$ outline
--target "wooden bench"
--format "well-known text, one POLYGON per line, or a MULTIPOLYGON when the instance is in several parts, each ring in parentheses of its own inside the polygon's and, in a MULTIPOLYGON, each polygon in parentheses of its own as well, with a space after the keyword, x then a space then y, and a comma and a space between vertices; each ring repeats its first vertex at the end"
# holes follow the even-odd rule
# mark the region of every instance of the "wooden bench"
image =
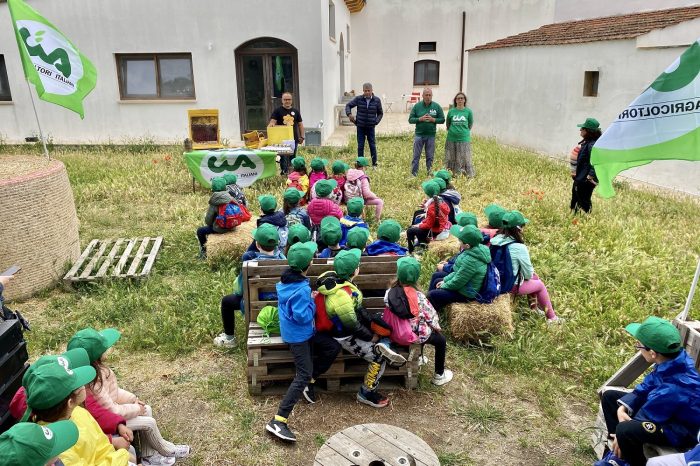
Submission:
MULTIPOLYGON (((249 392, 256 395, 284 393, 295 374, 292 355, 280 336, 265 336, 262 329, 257 323, 257 317, 261 309, 268 305, 277 305, 277 301, 264 301, 259 299, 259 292, 273 291, 283 272, 287 267, 287 262, 283 260, 270 260, 266 261, 249 261, 243 264, 242 274, 248 362, 247 373, 249 392)), ((319 379, 324 381, 327 391, 354 391, 359 388, 367 368, 367 362, 343 350, 328 371, 319 379)), ((360 273, 353 281, 363 293, 378 294, 389 287, 396 277, 396 262, 398 257, 361 257, 360 273)), ((386 388, 414 388, 417 384, 418 360, 420 353, 420 345, 411 345, 411 348, 399 348, 399 352, 409 361, 399 369, 387 366, 379 386, 386 388)), ((311 287, 315 289, 316 279, 323 273, 333 269, 333 259, 315 259, 307 273, 311 287)), ((384 308, 383 297, 366 297, 363 301, 363 306, 373 313, 383 312, 384 308)), ((324 388, 322 382, 318 388, 324 388)))
MULTIPOLYGON (((638 352, 632 357, 598 389, 598 394, 601 398, 604 391, 612 389, 630 391, 629 387, 652 365, 643 358, 642 353, 638 352)), ((700 368, 700 321, 682 321, 677 318, 672 321, 679 330, 681 337, 681 341, 687 353, 694 359, 696 368, 700 368)), ((602 409, 600 407, 592 438, 593 447, 600 458, 602 455, 607 437, 607 430, 603 416, 602 409)), ((679 452, 671 447, 662 447, 650 444, 645 444, 644 451, 647 458, 670 454, 679 452)))

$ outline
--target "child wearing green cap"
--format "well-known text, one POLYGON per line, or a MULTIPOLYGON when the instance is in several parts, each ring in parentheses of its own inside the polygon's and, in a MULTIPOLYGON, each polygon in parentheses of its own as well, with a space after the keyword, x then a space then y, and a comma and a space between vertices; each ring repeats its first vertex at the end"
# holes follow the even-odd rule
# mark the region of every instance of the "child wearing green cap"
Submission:
POLYGON ((44 466, 58 460, 58 456, 73 446, 78 441, 79 435, 78 428, 72 420, 64 420, 41 426, 35 423, 23 422, 15 425, 0 436, 0 463, 4 466, 44 466))
POLYGON ((439 185, 433 180, 422 183, 422 188, 426 196, 425 210, 426 214, 423 220, 417 225, 409 227, 407 231, 408 252, 411 254, 418 244, 424 248, 429 243, 432 237, 436 237, 445 230, 449 229, 451 225, 449 221, 449 205, 439 198, 439 185))
POLYGON ((340 219, 343 215, 338 203, 330 197, 337 186, 336 181, 323 179, 316 182, 313 189, 316 196, 312 198, 308 205, 307 210, 313 226, 318 226, 323 218, 330 215, 340 219))
POLYGON ((503 215, 509 211, 497 204, 493 203, 488 205, 483 210, 489 224, 479 229, 485 234, 489 235, 489 240, 493 238, 503 226, 502 221, 503 215))
POLYGON ((580 209, 587 213, 591 212, 592 206, 591 199, 593 191, 598 184, 598 180, 593 166, 590 162, 592 149, 595 143, 602 135, 601 129, 598 121, 593 118, 587 118, 583 124, 576 125, 580 128, 580 135, 582 139, 579 143, 580 147, 577 159, 576 170, 572 177, 573 181, 572 192, 572 198, 570 204, 573 213, 577 213, 580 209))
MULTIPOLYGON (((364 200, 360 197, 356 197, 351 199, 347 200, 347 214, 340 219, 341 228, 342 234, 340 242, 339 241, 340 246, 345 246, 347 239, 348 232, 355 228, 363 228, 369 231, 369 227, 363 218, 364 200)), ((364 251, 364 246, 360 249, 364 251)))
POLYGON ((385 312, 391 312, 398 318, 407 322, 416 338, 415 342, 422 345, 426 344, 433 345, 435 349, 435 359, 434 374, 431 382, 436 385, 443 385, 451 381, 453 377, 453 372, 445 368, 446 347, 447 343, 446 338, 442 334, 437 313, 430 302, 418 287, 417 283, 420 277, 421 265, 414 257, 402 257, 397 262, 397 279, 385 293, 384 300, 386 308, 385 312))
POLYGON ((309 195, 309 179, 306 168, 305 161, 302 157, 296 157, 291 160, 293 171, 288 176, 286 184, 287 188, 294 188, 303 193, 303 196, 298 205, 302 206, 306 205, 309 195))
POLYGON ((405 358, 391 349, 388 341, 382 341, 381 337, 375 333, 373 325, 378 325, 385 329, 389 327, 382 319, 370 315, 362 306, 363 294, 351 280, 358 275, 361 254, 358 249, 343 251, 336 256, 333 264, 335 270, 326 272, 319 276, 316 283, 318 292, 324 296, 325 310, 333 326, 329 332, 346 351, 366 360, 369 364, 364 381, 357 394, 357 401, 379 409, 388 405, 388 399, 377 391, 378 384, 388 362, 395 364, 404 364, 405 358))
POLYGON ((102 406, 125 418, 130 429, 141 433, 141 452, 144 464, 159 465, 171 465, 175 462, 175 458, 183 458, 189 455, 191 448, 187 445, 176 445, 164 439, 153 416, 151 407, 143 402, 134 394, 120 387, 112 369, 105 364, 106 354, 111 347, 120 339, 121 333, 116 329, 110 328, 99 331, 92 328, 86 328, 77 332, 69 341, 67 347, 70 350, 83 347, 87 352, 94 375, 87 385, 88 390, 102 406))
POLYGON ((405 256, 408 250, 398 244, 401 232, 401 227, 399 223, 392 219, 388 219, 381 222, 378 228, 378 239, 366 246, 366 251, 369 256, 383 256, 387 255, 398 256, 405 256))
POLYGON ((206 242, 208 234, 220 234, 231 230, 224 229, 216 223, 216 218, 219 214, 219 206, 226 205, 230 203, 233 199, 226 189, 226 181, 221 177, 216 177, 211 179, 211 185, 212 193, 209 199, 207 211, 204 220, 205 225, 197 229, 196 234, 200 245, 199 258, 206 259, 206 242))
POLYGON ((237 174, 225 174, 223 177, 226 183, 226 187, 228 192, 234 200, 247 207, 247 199, 241 187, 237 185, 237 174))
POLYGON ((342 249, 339 244, 342 234, 340 221, 336 217, 328 216, 322 220, 320 227, 320 235, 322 243, 326 246, 318 255, 319 258, 331 258, 336 256, 342 249))
POLYGON ((306 228, 311 229, 311 221, 306 209, 301 207, 300 203, 304 195, 305 194, 295 188, 289 188, 286 189, 283 195, 283 209, 287 222, 288 228, 298 223, 303 224, 306 228))
MULTIPOLYGON (((548 291, 545 285, 535 272, 531 260, 528 248, 524 243, 523 230, 528 221, 519 211, 515 210, 504 214, 501 219, 502 226, 497 235, 491 239, 491 254, 496 258, 496 251, 507 247, 507 252, 510 257, 512 276, 508 276, 505 270, 501 273, 501 284, 514 283, 510 292, 517 295, 536 296, 530 302, 530 306, 533 311, 545 315, 549 324, 564 322, 556 314, 553 308, 548 291)), ((502 289, 501 293, 507 293, 508 289, 502 289)), ((503 267, 499 267, 500 273, 503 267)))
POLYGON ((631 393, 610 389, 601 394, 601 404, 608 432, 612 441, 612 450, 601 460, 594 466, 620 465, 641 466, 648 464, 642 448, 645 443, 682 449, 689 448, 696 443, 696 435, 700 426, 700 376, 695 368, 695 363, 683 348, 679 332, 672 323, 664 319, 653 316, 640 323, 631 323, 625 328, 637 341, 636 347, 646 362, 654 364, 653 369, 631 393))
POLYGON ((309 187, 311 194, 312 199, 315 195, 313 188, 317 181, 322 180, 328 179, 328 175, 326 171, 327 160, 322 158, 316 157, 310 163, 311 172, 309 176, 309 187))
POLYGON ((341 194, 341 203, 346 203, 347 201, 344 196, 344 187, 346 180, 346 173, 350 166, 344 162, 340 160, 335 160, 332 165, 332 174, 329 178, 335 180, 337 184, 337 188, 341 194))
MULTIPOLYGON (((262 215, 256 220, 256 226, 259 227, 264 224, 272 224, 278 230, 279 236, 279 247, 284 249, 287 243, 288 233, 288 228, 286 216, 284 210, 277 210, 277 199, 273 196, 269 194, 258 196, 258 199, 262 215)), ((256 251, 255 241, 253 241, 247 250, 254 252, 256 251)))
POLYGON ((479 229, 472 225, 463 226, 455 225, 449 230, 451 234, 459 240, 462 252, 455 261, 452 272, 436 283, 436 288, 428 292, 428 298, 435 309, 440 311, 446 306, 453 303, 466 302, 474 300, 484 281, 488 265, 491 261, 491 255, 488 248, 482 244, 483 237, 479 229))
MULTIPOLYGON (((224 331, 214 338, 214 345, 232 348, 236 346, 235 335, 235 317, 236 311, 242 311, 243 291, 242 272, 243 264, 249 261, 282 260, 287 259, 278 247, 279 243, 279 233, 273 224, 263 224, 252 232, 255 244, 255 251, 246 251, 241 258, 241 265, 236 278, 233 293, 227 295, 222 298, 220 306, 222 320, 224 331)), ((277 295, 273 292, 259 292, 258 300, 277 300, 277 295)))
MULTIPOLYGON (((436 270, 432 275, 428 290, 430 291, 436 288, 436 284, 451 272, 458 257, 464 250, 460 249, 459 252, 451 257, 446 261, 440 261, 436 266, 436 270)), ((463 227, 469 225, 478 226, 478 221, 476 215, 470 212, 461 212, 456 216, 457 224, 458 225, 463 227)), ((482 233, 482 244, 489 246, 488 245, 490 239, 487 234, 482 233)))
POLYGON ((346 200, 355 197, 362 197, 366 205, 371 205, 375 206, 375 220, 380 222, 384 204, 384 201, 371 190, 370 183, 370 179, 366 173, 366 169, 368 165, 368 159, 361 157, 357 159, 354 169, 349 169, 346 178, 346 183, 344 189, 344 195, 346 200))
POLYGON ((456 224, 456 216, 460 210, 459 205, 461 201, 461 194, 459 193, 451 182, 452 176, 448 170, 442 169, 434 173, 435 178, 442 179, 445 183, 445 187, 441 186, 440 195, 441 199, 447 202, 450 209, 449 220, 452 224, 456 224))
POLYGON ((281 439, 292 442, 296 441, 296 436, 288 427, 288 418, 296 404, 302 396, 303 391, 312 379, 313 368, 312 357, 312 338, 314 334, 314 327, 315 305, 311 295, 311 288, 306 273, 317 250, 316 242, 310 241, 303 243, 296 243, 289 249, 288 258, 289 267, 285 270, 276 286, 278 297, 278 312, 282 340, 289 345, 289 349, 293 356, 296 374, 281 403, 275 416, 266 426, 266 430, 281 439))
POLYGON ((291 246, 299 242, 306 242, 311 241, 311 231, 302 224, 298 223, 293 225, 289 228, 289 234, 287 246, 284 252, 285 256, 288 255, 288 251, 291 246))
POLYGON ((364 228, 354 228, 348 231, 346 242, 344 249, 348 250, 351 249, 356 249, 360 250, 362 256, 367 256, 365 249, 370 236, 369 230, 364 228))

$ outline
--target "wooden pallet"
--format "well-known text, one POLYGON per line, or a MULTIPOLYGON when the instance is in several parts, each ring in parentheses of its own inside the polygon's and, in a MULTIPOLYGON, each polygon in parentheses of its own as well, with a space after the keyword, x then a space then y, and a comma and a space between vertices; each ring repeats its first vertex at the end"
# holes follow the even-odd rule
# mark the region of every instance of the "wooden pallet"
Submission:
POLYGON ((65 283, 87 282, 112 278, 143 278, 150 273, 163 241, 163 236, 153 238, 149 237, 128 239, 124 238, 102 240, 94 239, 89 243, 76 262, 63 278, 65 283))

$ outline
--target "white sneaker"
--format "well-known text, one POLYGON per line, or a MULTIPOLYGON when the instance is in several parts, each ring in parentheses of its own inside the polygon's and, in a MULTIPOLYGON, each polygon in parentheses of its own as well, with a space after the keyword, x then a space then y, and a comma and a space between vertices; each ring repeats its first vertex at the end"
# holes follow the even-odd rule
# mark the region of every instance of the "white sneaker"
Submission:
POLYGON ((406 363, 406 359, 400 354, 392 350, 389 345, 384 342, 379 341, 375 346, 375 352, 379 354, 385 358, 392 365, 400 366, 406 363))
POLYGON ((445 240, 450 237, 448 236, 450 235, 449 230, 444 230, 434 238, 434 240, 439 241, 445 240))
POLYGON ((433 379, 432 377, 431 383, 437 386, 440 386, 449 383, 453 378, 453 373, 450 369, 445 369, 443 374, 434 374, 433 379))
POLYGON ((535 308, 531 310, 538 315, 543 316, 547 315, 546 314, 545 311, 538 307, 535 308))
POLYGON ((183 458, 189 456, 191 449, 189 445, 183 444, 178 444, 180 445, 175 445, 175 449, 174 454, 175 454, 175 458, 183 458))
POLYGON ((563 324, 565 321, 565 319, 556 316, 550 319, 547 319, 547 323, 548 325, 553 324, 563 324))
POLYGON ((419 367, 425 365, 427 365, 429 362, 430 361, 428 357, 424 355, 421 355, 418 359, 418 365, 419 367))
POLYGON ((170 466, 174 464, 176 459, 175 457, 169 457, 163 456, 157 453, 147 457, 142 457, 142 466, 170 466))
POLYGON ((225 333, 220 333, 213 341, 213 343, 218 346, 229 347, 235 347, 236 343, 235 338, 234 336, 230 336, 225 333))

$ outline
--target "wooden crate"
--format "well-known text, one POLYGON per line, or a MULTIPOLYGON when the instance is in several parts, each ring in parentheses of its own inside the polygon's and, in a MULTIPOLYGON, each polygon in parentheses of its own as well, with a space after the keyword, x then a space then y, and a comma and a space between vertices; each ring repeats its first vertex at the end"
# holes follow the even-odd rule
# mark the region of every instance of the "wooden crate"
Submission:
POLYGON ((163 237, 127 239, 123 238, 102 240, 95 239, 90 242, 73 266, 62 279, 67 283, 83 282, 113 278, 143 278, 150 273, 163 241, 163 237))

